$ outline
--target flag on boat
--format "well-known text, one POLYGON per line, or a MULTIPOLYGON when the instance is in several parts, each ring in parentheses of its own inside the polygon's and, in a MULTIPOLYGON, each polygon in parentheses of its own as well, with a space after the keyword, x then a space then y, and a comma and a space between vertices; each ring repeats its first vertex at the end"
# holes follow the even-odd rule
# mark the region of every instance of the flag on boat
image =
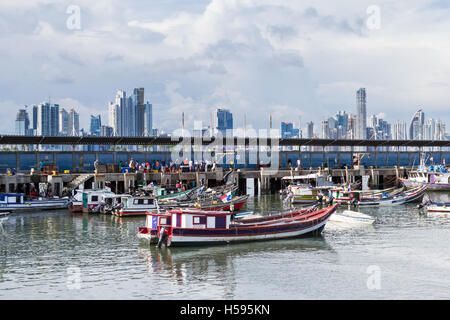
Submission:
POLYGON ((231 192, 229 192, 227 193, 223 195, 222 195, 220 199, 224 202, 232 201, 231 200, 232 197, 231 192))

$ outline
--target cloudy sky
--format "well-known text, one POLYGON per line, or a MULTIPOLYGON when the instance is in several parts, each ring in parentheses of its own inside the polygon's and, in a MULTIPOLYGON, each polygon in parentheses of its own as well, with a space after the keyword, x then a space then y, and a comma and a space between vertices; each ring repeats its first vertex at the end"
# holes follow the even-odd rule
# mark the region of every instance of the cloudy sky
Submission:
POLYGON ((450 0, 371 1, 359 0, 325 1, 272 0, 49 0, 0 0, 0 105, 3 122, 0 132, 13 132, 17 108, 50 100, 68 109, 73 107, 80 111, 82 127, 88 128, 90 114, 101 114, 103 122, 107 122, 107 103, 113 101, 118 88, 130 92, 136 87, 146 87, 146 99, 154 105, 154 127, 171 132, 180 126, 181 112, 185 111, 186 127, 193 127, 195 119, 209 124, 210 113, 218 107, 229 108, 233 112, 235 127, 242 126, 245 113, 248 125, 257 128, 268 127, 270 113, 276 127, 280 121, 292 121, 297 124, 301 115, 302 127, 311 120, 317 123, 341 109, 356 113, 356 89, 366 87, 368 114, 383 114, 388 121, 409 120, 416 109, 423 108, 427 117, 442 118, 450 126, 450 0), (74 7, 80 9, 79 19, 74 7))

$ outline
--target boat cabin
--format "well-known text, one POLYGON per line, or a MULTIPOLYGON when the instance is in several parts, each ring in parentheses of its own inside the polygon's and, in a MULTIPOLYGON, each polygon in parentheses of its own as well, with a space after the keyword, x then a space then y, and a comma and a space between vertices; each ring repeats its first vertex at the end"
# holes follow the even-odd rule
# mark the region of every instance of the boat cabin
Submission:
POLYGON ((110 191, 100 190, 87 190, 82 193, 83 212, 88 212, 98 206, 103 200, 105 195, 113 195, 115 194, 110 191))
POLYGON ((8 204, 23 203, 24 199, 24 194, 14 193, 4 193, 0 194, 0 204, 8 204))
POLYGON ((215 212, 196 210, 172 210, 167 214, 161 214, 150 212, 147 213, 146 227, 155 230, 159 227, 164 227, 188 229, 229 229, 232 213, 228 211, 213 211, 215 212))

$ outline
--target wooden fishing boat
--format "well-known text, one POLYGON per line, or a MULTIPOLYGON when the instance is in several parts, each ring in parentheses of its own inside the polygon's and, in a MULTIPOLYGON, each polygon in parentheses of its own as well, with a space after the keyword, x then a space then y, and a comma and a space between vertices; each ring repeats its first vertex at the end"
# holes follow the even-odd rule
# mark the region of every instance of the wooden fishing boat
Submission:
POLYGON ((389 196, 383 197, 379 199, 369 200, 356 201, 354 205, 361 206, 390 206, 403 204, 417 202, 421 202, 424 196, 427 189, 427 185, 423 185, 425 186, 418 187, 394 196, 389 196))
POLYGON ((215 212, 200 210, 175 210, 169 211, 170 215, 153 213, 148 214, 146 227, 138 228, 138 237, 152 241, 155 235, 152 235, 152 230, 156 230, 156 235, 158 238, 158 246, 165 244, 169 246, 202 245, 212 245, 251 241, 278 239, 310 235, 319 235, 330 217, 335 211, 339 205, 332 205, 332 206, 301 215, 273 220, 264 224, 251 224, 239 225, 231 222, 232 212, 215 212))
POLYGON ((165 195, 159 196, 157 198, 160 203, 165 201, 184 200, 188 200, 192 198, 192 196, 204 188, 203 186, 198 186, 187 190, 175 193, 170 193, 165 195))
POLYGON ((20 193, 2 193, 0 196, 0 212, 28 211, 39 210, 43 210, 58 209, 67 208, 69 202, 69 198, 41 198, 29 200, 25 200, 25 195, 20 193))
POLYGON ((340 187, 342 188, 330 189, 331 198, 334 203, 346 204, 350 204, 354 203, 358 201, 376 201, 380 199, 401 194, 405 188, 389 188, 381 190, 356 190, 348 188, 344 188, 340 187))

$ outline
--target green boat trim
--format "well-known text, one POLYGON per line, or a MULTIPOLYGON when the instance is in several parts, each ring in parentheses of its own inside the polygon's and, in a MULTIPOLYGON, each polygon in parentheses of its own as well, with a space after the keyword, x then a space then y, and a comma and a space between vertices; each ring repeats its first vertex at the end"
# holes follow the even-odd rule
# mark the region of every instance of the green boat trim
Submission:
POLYGON ((199 187, 194 187, 194 188, 179 192, 175 193, 167 194, 168 195, 158 196, 157 199, 160 200, 165 200, 180 197, 192 192, 193 192, 201 188, 203 186, 197 186, 199 187))

